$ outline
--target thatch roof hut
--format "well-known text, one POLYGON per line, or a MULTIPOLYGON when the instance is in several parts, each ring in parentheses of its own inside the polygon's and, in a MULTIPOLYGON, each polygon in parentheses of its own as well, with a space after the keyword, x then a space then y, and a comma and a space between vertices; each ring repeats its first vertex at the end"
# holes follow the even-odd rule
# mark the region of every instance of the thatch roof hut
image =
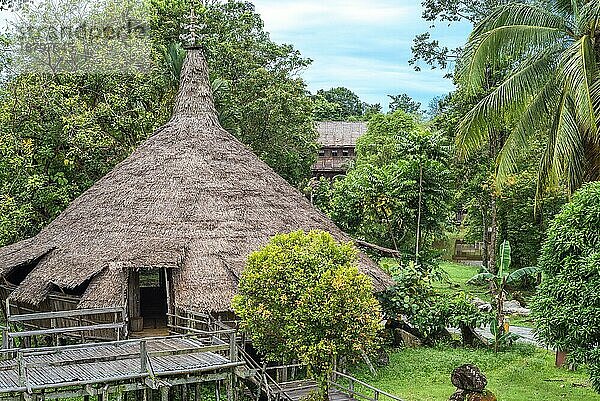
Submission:
MULTIPOLYGON (((131 272, 147 269, 163 269, 170 273, 171 303, 176 307, 199 311, 228 311, 247 255, 266 243, 275 234, 300 229, 321 229, 331 232, 336 239, 345 241, 350 239, 326 217, 310 205, 306 199, 219 124, 208 78, 207 65, 201 50, 193 49, 188 52, 172 119, 136 149, 134 153, 79 197, 55 220, 34 237, 0 249, 0 275, 16 287, 9 297, 12 302, 37 306, 55 291, 80 295, 79 308, 126 306, 131 272)), ((371 277, 376 289, 382 290, 391 283, 390 278, 365 256, 360 255, 360 269, 371 277)))

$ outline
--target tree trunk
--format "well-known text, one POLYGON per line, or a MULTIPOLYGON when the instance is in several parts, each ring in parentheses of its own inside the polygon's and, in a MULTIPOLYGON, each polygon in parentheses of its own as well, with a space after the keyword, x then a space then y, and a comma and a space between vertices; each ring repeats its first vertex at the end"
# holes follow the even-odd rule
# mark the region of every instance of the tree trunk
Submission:
POLYGON ((423 166, 421 161, 418 169, 420 169, 419 184, 418 207, 417 223, 416 240, 415 259, 415 263, 418 264, 420 260, 420 249, 421 227, 422 201, 423 183, 423 166))
POLYGON ((498 230, 497 221, 497 217, 496 196, 495 191, 492 192, 491 207, 491 218, 489 230, 490 230, 488 251, 489 253, 488 262, 489 266, 488 269, 491 273, 495 274, 497 271, 496 262, 497 234, 498 230))
POLYGON ((489 256, 488 252, 489 246, 488 229, 488 225, 485 208, 484 207, 484 202, 479 202, 480 211, 482 216, 482 228, 483 232, 482 239, 482 265, 485 269, 489 271, 489 256))

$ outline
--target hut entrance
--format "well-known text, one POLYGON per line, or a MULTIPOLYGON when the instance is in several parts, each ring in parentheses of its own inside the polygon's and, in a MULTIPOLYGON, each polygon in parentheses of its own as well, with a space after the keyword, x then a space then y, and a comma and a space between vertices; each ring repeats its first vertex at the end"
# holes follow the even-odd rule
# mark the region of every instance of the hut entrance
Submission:
POLYGON ((131 331, 136 332, 146 329, 157 329, 166 328, 167 324, 167 314, 169 310, 168 300, 169 298, 168 288, 170 271, 166 269, 145 269, 137 271, 130 271, 129 278, 128 301, 131 331))

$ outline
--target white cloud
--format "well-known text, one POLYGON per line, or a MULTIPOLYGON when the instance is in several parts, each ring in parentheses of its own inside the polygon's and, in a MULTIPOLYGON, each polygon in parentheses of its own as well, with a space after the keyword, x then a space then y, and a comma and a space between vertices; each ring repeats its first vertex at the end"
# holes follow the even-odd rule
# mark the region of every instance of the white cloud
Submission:
POLYGON ((372 1, 368 3, 356 0, 343 1, 339 0, 319 1, 315 0, 297 1, 254 0, 254 4, 265 21, 267 28, 276 31, 288 31, 324 25, 337 24, 346 24, 367 25, 387 23, 398 23, 409 19, 418 7, 414 5, 402 6, 392 1, 372 1))
MULTIPOLYGON (((348 87, 369 103, 380 103, 387 108, 389 94, 407 93, 427 106, 429 99, 452 91, 452 83, 443 77, 443 72, 430 70, 424 67, 422 72, 417 72, 407 63, 411 56, 411 45, 415 35, 429 30, 429 23, 421 18, 421 0, 373 0, 369 2, 353 0, 254 0, 254 4, 265 22, 265 27, 275 41, 293 44, 306 57, 313 59, 314 63, 303 75, 311 91, 340 86, 348 87)), ((458 25, 448 28, 442 24, 434 33, 444 46, 455 47, 462 44, 467 35, 468 27, 458 25)))

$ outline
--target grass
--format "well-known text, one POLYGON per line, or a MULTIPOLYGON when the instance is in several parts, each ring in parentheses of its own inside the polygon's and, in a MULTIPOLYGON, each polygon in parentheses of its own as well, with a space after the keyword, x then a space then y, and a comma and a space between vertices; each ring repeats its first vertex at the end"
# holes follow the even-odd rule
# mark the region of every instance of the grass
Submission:
POLYGON ((490 295, 487 288, 466 284, 467 281, 475 275, 479 273, 479 267, 451 262, 444 261, 440 263, 440 268, 446 272, 448 276, 444 281, 434 283, 434 287, 443 293, 454 294, 458 292, 463 292, 472 296, 477 297, 488 302, 490 301, 490 295))
POLYGON ((501 401, 517 401, 532 400, 555 401, 563 400, 578 401, 589 401, 600 400, 600 395, 596 394, 589 385, 587 372, 583 370, 574 372, 553 367, 554 357, 552 353, 526 345, 518 345, 507 351, 495 354, 492 350, 439 347, 395 350, 390 356, 390 364, 386 367, 380 368, 375 378, 365 367, 353 372, 357 377, 372 385, 408 401, 430 401, 447 400, 455 390, 450 380, 450 375, 453 369, 465 363, 476 364, 488 378, 488 387, 501 401))

